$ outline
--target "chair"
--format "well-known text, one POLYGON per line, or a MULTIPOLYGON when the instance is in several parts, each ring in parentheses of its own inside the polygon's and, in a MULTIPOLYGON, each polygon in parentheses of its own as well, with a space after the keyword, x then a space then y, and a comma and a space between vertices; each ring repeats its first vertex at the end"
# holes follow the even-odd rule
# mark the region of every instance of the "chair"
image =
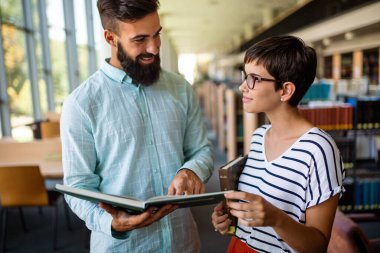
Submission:
POLYGON ((373 239, 369 240, 359 226, 354 221, 338 210, 336 213, 331 235, 331 237, 327 252, 330 253, 342 253, 340 252, 349 253, 374 253, 379 252, 380 248, 380 239, 373 239))
POLYGON ((44 114, 44 118, 48 120, 46 121, 55 122, 59 122, 60 120, 60 115, 61 117, 60 113, 53 111, 49 111, 44 114))
POLYGON ((43 139, 47 138, 51 138, 60 137, 60 123, 55 121, 44 121, 40 123, 40 127, 41 137, 43 139))
POLYGON ((34 207, 53 206, 53 220, 52 224, 53 226, 54 240, 53 245, 55 250, 57 247, 57 226, 58 208, 56 207, 56 203, 59 196, 62 196, 57 192, 48 192, 45 187, 44 183, 44 179, 41 174, 38 166, 28 166, 8 167, 4 166, 0 168, 0 205, 1 203, 0 217, 2 222, 1 231, 1 241, 3 244, 0 250, 4 251, 6 250, 7 214, 7 209, 16 207, 19 208, 22 225, 26 232, 26 228, 24 216, 22 212, 22 207, 34 207))

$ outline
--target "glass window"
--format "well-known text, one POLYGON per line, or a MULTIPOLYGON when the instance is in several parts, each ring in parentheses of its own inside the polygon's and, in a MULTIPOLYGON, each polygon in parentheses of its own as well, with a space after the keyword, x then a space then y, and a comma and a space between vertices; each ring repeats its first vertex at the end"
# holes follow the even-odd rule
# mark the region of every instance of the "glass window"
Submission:
POLYGON ((1 15, 2 23, 10 23, 14 25, 19 27, 23 27, 24 26, 24 22, 22 8, 22 4, 21 0, 11 1, 13 0, 2 0, 0 1, 1 15))
POLYGON ((332 62, 332 56, 325 56, 324 59, 324 78, 328 78, 328 79, 332 78, 332 69, 333 71, 332 62))
POLYGON ((341 78, 346 79, 351 79, 352 77, 352 70, 353 58, 353 54, 351 53, 344 53, 346 54, 342 54, 341 60, 342 58, 341 65, 341 78))
POLYGON ((365 50, 363 52, 363 76, 365 76, 368 78, 369 84, 378 84, 380 83, 379 76, 379 49, 377 48, 373 48, 375 49, 371 49, 365 50))
POLYGON ((66 45, 65 42, 66 37, 65 33, 64 24, 64 18, 63 5, 61 0, 46 0, 47 10, 47 15, 49 30, 49 37, 52 67, 52 76, 54 88, 54 96, 56 104, 55 106, 58 113, 61 109, 62 103, 64 99, 69 93, 69 85, 67 67, 66 45))
POLYGON ((47 97, 47 93, 46 86, 44 78, 44 68, 43 64, 42 45, 41 40, 40 27, 39 22, 40 22, 38 10, 38 5, 37 0, 33 0, 31 1, 32 5, 32 14, 34 25, 33 23, 34 31, 36 32, 33 33, 35 46, 36 60, 37 71, 38 85, 40 100, 40 104, 42 113, 44 116, 44 113, 48 111, 47 97))
POLYGON ((78 54, 79 73, 80 83, 87 79, 89 75, 88 50, 88 45, 87 28, 86 17, 85 0, 75 0, 74 3, 76 35, 76 38, 78 54))
POLYGON ((1 0, 2 32, 4 55, 4 60, 8 84, 7 89, 10 101, 10 106, 12 133, 14 138, 20 140, 29 140, 33 138, 31 128, 25 125, 34 121, 32 107, 31 86, 28 74, 27 58, 25 32, 23 22, 22 8, 21 1, 1 0))

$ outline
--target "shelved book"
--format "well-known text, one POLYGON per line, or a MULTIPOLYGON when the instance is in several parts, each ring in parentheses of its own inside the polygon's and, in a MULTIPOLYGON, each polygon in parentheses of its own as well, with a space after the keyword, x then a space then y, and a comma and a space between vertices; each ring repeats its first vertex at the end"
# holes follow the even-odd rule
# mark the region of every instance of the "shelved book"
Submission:
POLYGON ((327 102, 323 103, 310 105, 300 105, 298 108, 300 112, 305 118, 318 127, 325 130, 348 130, 353 128, 354 111, 352 105, 345 103, 338 103, 327 102))
MULTIPOLYGON (((219 176, 220 187, 222 191, 234 191, 238 190, 238 186, 239 178, 244 168, 247 159, 247 155, 243 156, 240 156, 231 161, 224 165, 218 170, 219 176)), ((225 213, 228 213, 229 217, 232 221, 227 232, 228 235, 233 235, 236 231, 237 222, 237 218, 231 215, 228 209, 227 204, 225 199, 223 203, 225 213)))
POLYGON ((107 194, 90 190, 71 187, 66 185, 56 184, 55 189, 60 192, 66 194, 82 199, 97 203, 101 202, 125 209, 128 213, 141 213, 152 207, 161 207, 168 204, 176 205, 181 208, 214 204, 218 203, 224 200, 224 195, 226 191, 199 194, 189 195, 173 195, 157 196, 144 200, 139 200, 129 196, 123 196, 107 194))
POLYGON ((357 98, 350 98, 355 100, 357 108, 357 128, 360 129, 376 129, 380 128, 380 110, 377 108, 380 108, 380 98, 378 97, 365 96, 361 96, 357 98))

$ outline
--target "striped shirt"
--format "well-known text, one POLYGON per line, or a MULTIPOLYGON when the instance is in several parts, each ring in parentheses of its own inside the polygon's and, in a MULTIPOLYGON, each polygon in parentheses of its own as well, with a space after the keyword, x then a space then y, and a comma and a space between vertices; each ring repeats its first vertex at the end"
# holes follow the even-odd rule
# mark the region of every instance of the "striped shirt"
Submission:
MULTIPOLYGON (((159 195, 166 195, 170 184, 178 171, 182 168, 190 168, 204 181, 210 177, 213 167, 211 146, 207 139, 207 133, 203 123, 197 97, 194 95, 191 85, 180 76, 163 70, 160 74, 160 78, 154 85, 146 87, 132 84, 131 78, 123 71, 104 62, 102 67, 67 97, 64 103, 61 120, 61 134, 63 154, 64 183, 74 187, 91 189, 111 194, 132 196, 142 200, 159 195)), ((65 198, 74 212, 85 221, 87 227, 92 231, 91 240, 91 252, 199 252, 200 242, 196 225, 189 209, 179 209, 149 226, 126 233, 117 233, 111 230, 112 216, 93 203, 68 196, 65 198)))
MULTIPOLYGON (((342 194, 343 190, 343 181, 345 173, 339 151, 334 141, 327 133, 320 129, 315 127, 311 129, 303 135, 290 147, 280 156, 268 163, 265 152, 265 135, 271 125, 263 125, 256 130, 253 134, 248 158, 244 169, 239 181, 239 190, 260 195, 275 206, 281 209, 297 222, 304 224, 306 223, 306 209, 319 204, 329 199, 338 193, 342 194)), ((238 224, 237 237, 244 241, 255 250, 259 252, 294 252, 275 232, 271 227, 248 227, 238 224)))

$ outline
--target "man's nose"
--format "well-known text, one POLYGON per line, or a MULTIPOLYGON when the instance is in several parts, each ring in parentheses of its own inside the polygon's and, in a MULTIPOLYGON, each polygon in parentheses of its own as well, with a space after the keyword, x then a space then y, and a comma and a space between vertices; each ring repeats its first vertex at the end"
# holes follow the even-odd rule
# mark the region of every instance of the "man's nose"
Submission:
POLYGON ((160 44, 161 44, 159 39, 153 38, 155 39, 153 39, 149 41, 146 49, 147 53, 150 53, 156 55, 159 53, 160 48, 160 44))

